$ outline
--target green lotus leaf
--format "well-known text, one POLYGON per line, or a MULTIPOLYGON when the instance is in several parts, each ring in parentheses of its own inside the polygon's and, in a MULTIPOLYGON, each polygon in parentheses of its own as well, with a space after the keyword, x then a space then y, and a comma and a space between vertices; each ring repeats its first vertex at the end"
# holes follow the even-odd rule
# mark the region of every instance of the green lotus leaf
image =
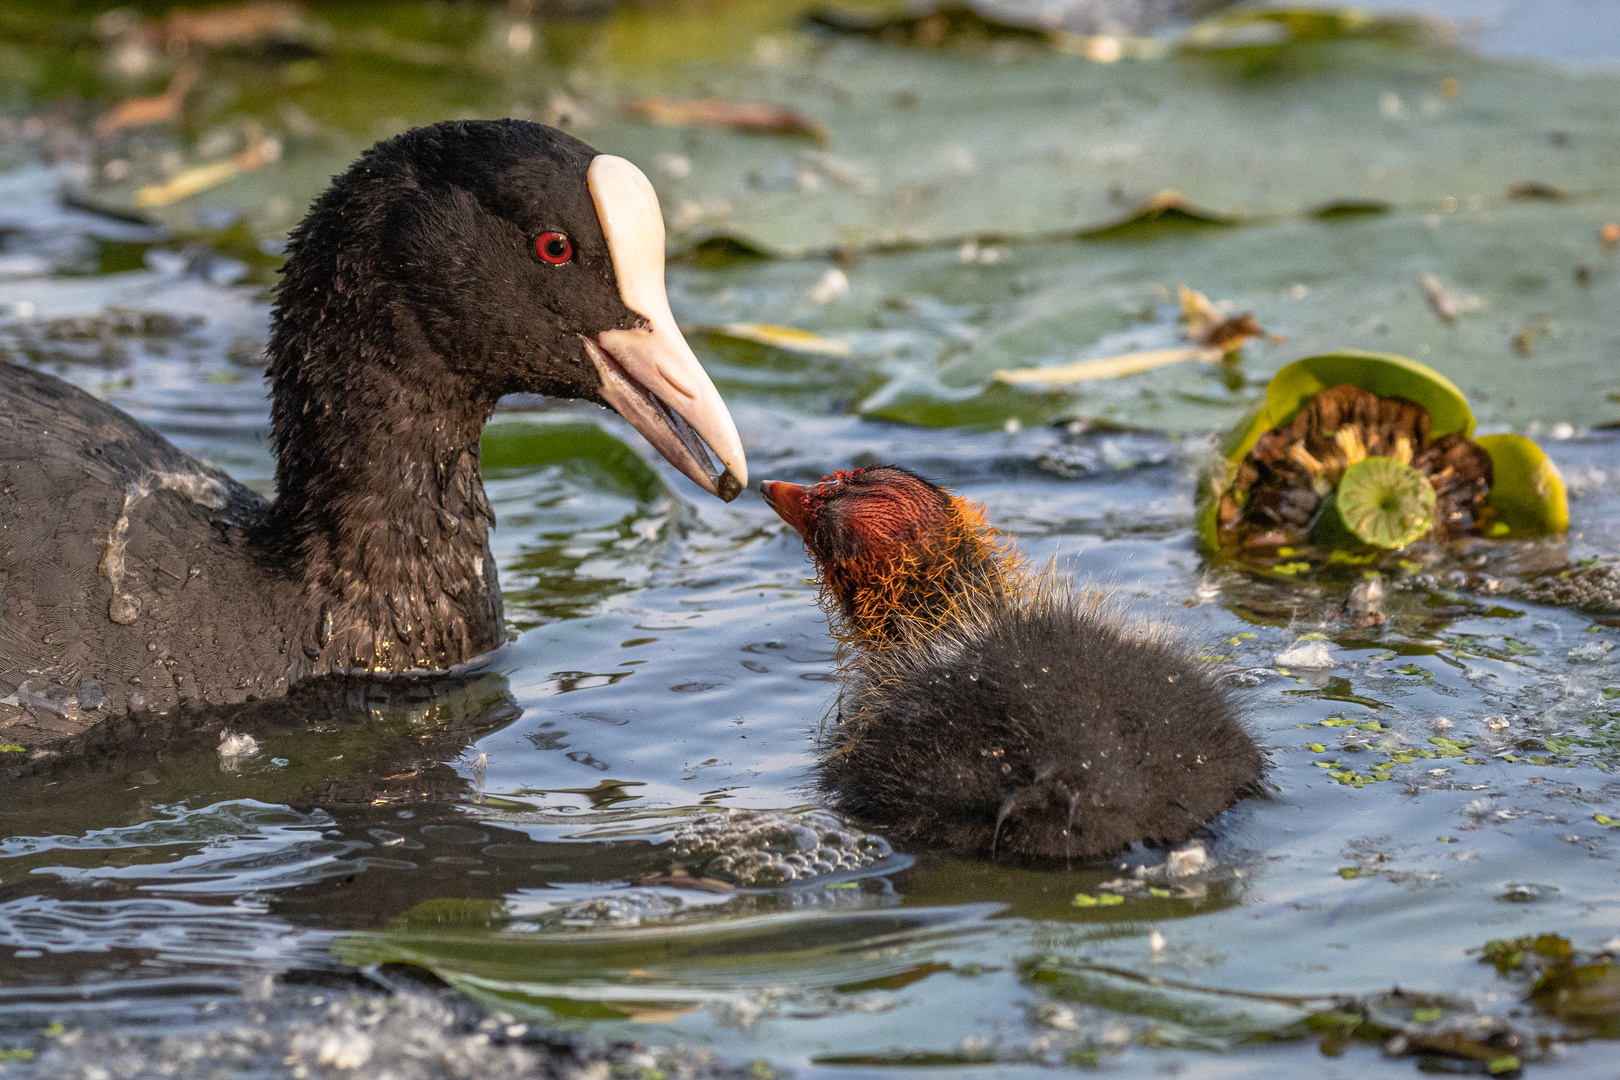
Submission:
POLYGON ((1476 442, 1491 456, 1494 477, 1488 503, 1496 515, 1492 535, 1511 538, 1563 533, 1567 531, 1569 522, 1566 484, 1556 466, 1539 446, 1526 437, 1514 434, 1499 434, 1480 437, 1476 442))
MULTIPOLYGON (((1197 529, 1207 552, 1219 550, 1217 507, 1238 466, 1263 433, 1290 422, 1312 395, 1324 389, 1347 383, 1386 397, 1403 397, 1424 407, 1429 414, 1431 438, 1456 432, 1472 438, 1476 420, 1462 392, 1447 378, 1426 365, 1399 355, 1348 349, 1301 359, 1281 369, 1268 383, 1265 399, 1231 429, 1219 445, 1220 457, 1199 486, 1197 529)), ((1492 457, 1494 480, 1489 502, 1497 517, 1491 535, 1500 538, 1528 537, 1568 531, 1567 493, 1559 472, 1544 452, 1529 439, 1515 435, 1492 435, 1475 440, 1492 457)), ((1355 530, 1350 530, 1342 538, 1348 543, 1355 530)))
MULTIPOLYGON (((1233 466, 1242 461, 1263 433, 1291 421, 1313 394, 1323 389, 1348 383, 1382 396, 1401 396, 1420 404, 1429 412, 1433 438, 1456 431, 1471 436, 1476 422, 1462 392, 1450 380, 1428 366, 1400 355, 1345 348, 1334 352, 1303 358, 1282 368, 1268 383, 1265 399, 1231 429, 1219 445, 1220 455, 1233 466)), ((1218 551, 1217 504, 1236 468, 1225 468, 1218 477, 1212 469, 1199 489, 1197 528, 1207 551, 1218 551)))

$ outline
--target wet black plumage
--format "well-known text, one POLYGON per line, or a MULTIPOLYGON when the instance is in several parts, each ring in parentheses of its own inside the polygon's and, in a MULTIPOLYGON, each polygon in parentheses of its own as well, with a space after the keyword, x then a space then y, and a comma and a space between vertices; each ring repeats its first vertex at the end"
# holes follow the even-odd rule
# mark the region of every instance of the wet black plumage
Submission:
POLYGON ((919 643, 861 654, 849 667, 839 723, 822 760, 821 788, 847 813, 884 826, 893 839, 971 853, 1055 857, 1108 856, 1137 841, 1180 843, 1222 812, 1260 778, 1261 756, 1239 721, 1235 704, 1211 673, 1170 640, 1145 633, 1086 598, 1049 591, 1031 600, 992 606, 919 643))
POLYGON ((453 668, 505 641, 501 599, 487 534, 494 521, 478 467, 481 431, 500 397, 517 391, 603 401, 602 375, 583 339, 647 325, 621 296, 617 267, 586 177, 597 152, 564 132, 522 121, 468 121, 417 129, 379 144, 334 181, 290 239, 268 347, 278 498, 270 503, 116 409, 44 373, 0 363, 0 742, 47 748, 125 710, 162 710, 280 695, 302 680, 333 672, 396 673, 453 668), (574 252, 564 265, 538 258, 537 235, 565 232, 574 252))
MULTIPOLYGON (((1137 841, 1168 845, 1187 839, 1258 785, 1264 759, 1240 720, 1238 703, 1209 667, 1190 656, 1174 636, 1121 617, 1099 595, 1072 592, 1051 574, 1030 575, 1002 548, 990 570, 960 578, 954 603, 943 616, 920 619, 898 633, 870 634, 829 595, 834 627, 851 645, 835 724, 820 762, 820 788, 841 811, 880 827, 896 841, 970 854, 1062 859, 1110 855, 1137 841)), ((879 466, 865 487, 843 475, 814 489, 766 483, 767 499, 806 537, 824 584, 844 576, 926 575, 937 551, 959 560, 967 532, 994 549, 994 536, 971 505, 951 497, 949 510, 901 535, 886 527, 891 542, 863 545, 860 500, 875 490, 938 489, 905 470, 879 466), (827 522, 836 522, 859 569, 828 551, 827 522)))

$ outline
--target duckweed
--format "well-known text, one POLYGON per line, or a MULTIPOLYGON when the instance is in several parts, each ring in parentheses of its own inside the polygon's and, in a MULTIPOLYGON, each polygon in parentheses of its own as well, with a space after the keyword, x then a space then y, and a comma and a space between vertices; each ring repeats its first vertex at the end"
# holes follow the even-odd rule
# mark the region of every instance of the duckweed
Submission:
POLYGON ((1440 758, 1465 758, 1469 749, 1474 745, 1471 741, 1438 736, 1434 736, 1426 740, 1432 745, 1438 748, 1435 752, 1440 758))

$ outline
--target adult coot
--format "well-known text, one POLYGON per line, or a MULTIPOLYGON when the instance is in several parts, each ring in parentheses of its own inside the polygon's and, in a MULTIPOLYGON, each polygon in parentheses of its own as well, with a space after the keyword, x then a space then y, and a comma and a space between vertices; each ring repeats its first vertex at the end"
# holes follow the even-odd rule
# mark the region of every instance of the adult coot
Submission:
POLYGON ((480 432, 501 396, 522 391, 595 401, 615 409, 700 487, 729 501, 746 485, 746 463, 727 408, 673 322, 663 285, 664 229, 653 187, 635 166, 544 125, 507 120, 445 123, 408 132, 371 148, 319 198, 289 241, 268 347, 278 498, 271 504, 123 413, 49 375, 0 363, 0 742, 46 748, 113 714, 281 695, 301 680, 329 673, 395 673, 449 669, 499 645, 506 631, 487 529, 495 522, 480 479, 480 432))
POLYGON ((821 762, 820 785, 842 811, 881 827, 897 840, 973 854, 1058 858, 1111 855, 1135 841, 1166 844, 1184 841, 1258 783, 1263 757, 1241 724, 1232 697, 1209 671, 1164 634, 1124 620, 1097 597, 1071 593, 1049 572, 1031 575, 985 520, 981 509, 900 467, 880 466, 832 475, 813 487, 766 481, 761 490, 774 510, 801 534, 814 561, 834 632, 850 646, 839 718, 821 762))

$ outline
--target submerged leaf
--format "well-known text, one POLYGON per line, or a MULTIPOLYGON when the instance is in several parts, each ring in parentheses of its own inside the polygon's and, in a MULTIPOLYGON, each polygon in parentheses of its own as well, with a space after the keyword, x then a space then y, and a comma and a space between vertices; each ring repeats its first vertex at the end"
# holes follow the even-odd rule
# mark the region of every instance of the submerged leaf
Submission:
POLYGON ((495 478, 525 474, 544 467, 576 461, 590 467, 596 479, 642 502, 649 502, 667 491, 657 473, 629 446, 591 421, 575 419, 548 419, 542 422, 498 421, 485 426, 481 444, 481 464, 485 476, 495 478))

